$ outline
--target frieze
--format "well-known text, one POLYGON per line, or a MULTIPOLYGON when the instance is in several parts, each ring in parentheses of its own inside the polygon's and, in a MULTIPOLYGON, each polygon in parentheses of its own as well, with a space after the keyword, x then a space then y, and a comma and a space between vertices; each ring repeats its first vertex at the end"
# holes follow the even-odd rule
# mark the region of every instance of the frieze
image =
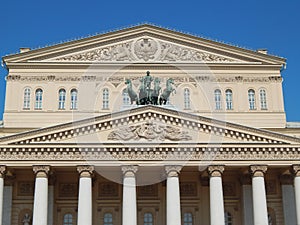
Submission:
MULTIPOLYGON (((91 82, 95 81, 104 82, 102 81, 110 82, 116 86, 124 82, 124 81, 128 76, 134 82, 139 80, 140 76, 130 76, 132 75, 124 76, 115 76, 109 77, 105 79, 101 76, 86 76, 74 75, 58 76, 52 75, 30 76, 12 75, 8 75, 6 78, 7 81, 14 81, 37 82, 44 82, 42 81, 51 82, 56 82, 54 81, 65 82, 74 81, 78 82, 82 81, 83 82, 91 82)), ((175 82, 179 85, 181 83, 187 82, 191 83, 200 82, 219 82, 226 83, 231 82, 229 83, 235 82, 258 83, 282 82, 282 77, 278 76, 266 77, 249 77, 235 76, 237 77, 221 76, 216 77, 214 76, 202 76, 196 75, 192 78, 186 77, 172 77, 175 82)), ((105 77, 105 73, 103 76, 105 77)))
POLYGON ((28 196, 33 197, 34 191, 34 182, 21 181, 17 183, 17 187, 18 187, 17 191, 17 195, 20 196, 28 196))
POLYGON ((138 196, 141 197, 157 197, 158 195, 158 188, 157 184, 152 184, 154 185, 139 186, 138 189, 138 196))
POLYGON ((119 195, 119 187, 117 183, 107 182, 100 182, 98 188, 98 196, 99 198, 108 197, 108 198, 113 197, 118 197, 119 195))
POLYGON ((78 193, 78 184, 76 183, 60 183, 59 186, 59 197, 64 198, 77 197, 78 193))
POLYGON ((134 147, 130 148, 122 146, 123 147, 105 148, 69 148, 59 147, 51 149, 47 148, 43 149, 34 147, 32 148, 28 147, 14 148, 10 147, 6 148, 0 148, 0 158, 4 161, 10 161, 21 160, 24 162, 33 160, 40 161, 51 160, 49 161, 68 160, 79 161, 91 159, 94 160, 108 161, 115 160, 125 161, 136 160, 171 160, 182 160, 186 161, 191 160, 201 160, 214 159, 214 161, 221 161, 226 160, 235 161, 242 160, 260 161, 271 160, 269 161, 283 160, 298 161, 300 156, 300 147, 287 147, 280 149, 282 150, 272 147, 259 147, 253 148, 245 147, 223 147, 217 148, 195 147, 181 147, 177 146, 175 152, 173 147, 143 148, 138 148, 134 147))
POLYGON ((187 141, 192 140, 192 138, 188 133, 187 131, 183 131, 180 129, 176 127, 159 124, 152 122, 147 122, 140 125, 126 126, 118 128, 118 130, 112 131, 108 136, 108 140, 120 140, 124 141, 135 140, 149 140, 147 141, 159 140, 164 141, 162 140, 181 141, 187 141))
POLYGON ((267 180, 265 181, 266 187, 266 191, 267 195, 276 195, 277 193, 277 183, 275 179, 273 180, 267 180))
POLYGON ((180 182, 180 195, 184 197, 196 197, 197 195, 197 183, 195 182, 180 182))
POLYGON ((223 182, 223 188, 224 196, 236 196, 236 183, 234 182, 223 182))
POLYGON ((217 55, 181 46, 172 43, 161 41, 151 38, 145 37, 113 45, 95 49, 93 50, 71 55, 62 57, 56 58, 57 61, 104 61, 102 62, 111 61, 121 62, 124 61, 139 61, 146 62, 150 61, 171 62, 234 62, 238 61, 230 58, 217 55))

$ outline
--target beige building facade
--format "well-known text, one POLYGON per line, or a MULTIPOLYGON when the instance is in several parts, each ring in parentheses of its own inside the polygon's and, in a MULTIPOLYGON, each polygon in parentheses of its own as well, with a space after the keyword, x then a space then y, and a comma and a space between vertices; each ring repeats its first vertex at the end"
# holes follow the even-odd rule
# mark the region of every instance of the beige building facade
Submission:
POLYGON ((287 123, 284 108, 281 71, 285 69, 286 59, 270 55, 264 50, 253 51, 146 24, 34 50, 21 48, 20 53, 3 57, 3 64, 7 70, 6 99, 2 125, 0 129, 0 218, 3 225, 76 225, 209 225, 291 225, 300 224, 300 128, 297 123, 287 123))

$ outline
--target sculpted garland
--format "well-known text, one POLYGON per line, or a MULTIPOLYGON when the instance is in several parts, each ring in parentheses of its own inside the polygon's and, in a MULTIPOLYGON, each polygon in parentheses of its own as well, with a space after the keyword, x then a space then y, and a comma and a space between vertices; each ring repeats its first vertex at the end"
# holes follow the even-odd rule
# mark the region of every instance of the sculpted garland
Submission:
POLYGON ((237 60, 235 60, 217 55, 184 47, 171 43, 165 42, 150 38, 144 38, 135 40, 96 49, 93 50, 71 55, 58 58, 55 60, 62 61, 141 61, 146 62, 150 61, 169 62, 189 62, 187 61, 196 62, 233 62, 237 60))

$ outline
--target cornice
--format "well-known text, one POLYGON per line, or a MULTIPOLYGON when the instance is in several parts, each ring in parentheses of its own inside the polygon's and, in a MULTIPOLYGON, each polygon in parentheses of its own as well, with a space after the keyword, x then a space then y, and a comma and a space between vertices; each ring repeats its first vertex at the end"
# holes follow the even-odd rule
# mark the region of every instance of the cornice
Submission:
POLYGON ((197 161, 204 162, 207 160, 217 162, 221 161, 231 163, 240 161, 244 164, 262 161, 266 161, 272 163, 289 164, 293 161, 299 160, 300 154, 300 146, 294 146, 286 145, 279 147, 276 145, 259 145, 239 146, 235 144, 228 145, 210 144, 187 145, 183 144, 179 145, 174 145, 158 144, 152 143, 152 146, 143 144, 138 145, 124 146, 122 143, 117 146, 90 145, 82 146, 77 145, 37 146, 24 145, 22 146, 12 146, 0 147, 0 162, 17 161, 39 161, 60 162, 69 161, 99 161, 103 162, 108 161, 116 162, 129 161, 141 161, 150 162, 157 161, 170 164, 173 161, 180 161, 185 163, 197 161))
POLYGON ((3 58, 4 62, 11 60, 18 60, 34 56, 36 57, 40 57, 44 54, 51 54, 55 52, 63 51, 67 47, 72 50, 78 49, 81 46, 90 47, 96 44, 102 43, 113 40, 114 42, 119 39, 124 37, 129 38, 135 35, 157 35, 162 36, 166 38, 171 38, 175 41, 176 40, 187 42, 193 44, 201 45, 205 46, 211 50, 211 51, 215 50, 220 49, 226 52, 231 52, 237 55, 253 58, 254 57, 261 60, 276 62, 280 64, 285 64, 285 59, 269 55, 265 55, 257 52, 233 46, 194 36, 154 26, 148 25, 140 25, 142 26, 137 26, 110 33, 99 35, 92 37, 65 43, 30 51, 29 52, 7 56, 3 58))
MULTIPOLYGON (((179 85, 183 80, 184 83, 207 82, 214 82, 218 83, 223 82, 240 82, 249 83, 256 82, 265 83, 278 82, 282 82, 282 77, 280 76, 249 77, 239 76, 226 76, 226 75, 214 77, 194 74, 193 78, 185 79, 181 76, 176 77, 176 76, 172 77, 179 85)), ((90 82, 95 81, 104 81, 104 78, 100 76, 84 76, 68 74, 64 74, 64 76, 58 75, 50 75, 32 76, 24 75, 26 76, 19 75, 13 74, 15 75, 8 75, 6 78, 7 81, 16 81, 21 82, 25 81, 26 82, 30 81, 41 82, 47 81, 52 82, 57 81, 62 82, 66 81, 67 82, 71 81, 75 82, 90 81, 90 82)), ((126 76, 125 74, 122 76, 117 76, 111 77, 105 81, 108 82, 113 82, 113 81, 121 83, 125 80, 126 76)))

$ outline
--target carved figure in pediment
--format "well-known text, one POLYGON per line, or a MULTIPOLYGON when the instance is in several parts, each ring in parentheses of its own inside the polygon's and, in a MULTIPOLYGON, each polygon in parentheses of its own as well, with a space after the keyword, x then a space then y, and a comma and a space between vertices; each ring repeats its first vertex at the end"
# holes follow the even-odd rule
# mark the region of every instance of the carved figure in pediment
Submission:
POLYGON ((169 97, 172 92, 176 92, 174 88, 173 89, 174 81, 172 78, 169 78, 166 83, 166 88, 162 91, 164 92, 160 95, 159 102, 160 105, 166 104, 167 100, 168 102, 169 97))
POLYGON ((130 60, 134 58, 131 55, 130 49, 129 48, 129 44, 125 43, 126 44, 118 45, 114 48, 113 47, 113 52, 112 50, 115 59, 117 60, 115 61, 123 61, 127 59, 130 60))
POLYGON ((155 40, 147 38, 142 38, 144 39, 137 40, 134 46, 134 51, 136 55, 139 59, 143 59, 145 61, 156 58, 155 57, 155 55, 158 50, 158 45, 155 41, 155 40))
POLYGON ((108 136, 108 140, 120 140, 124 141, 135 140, 145 139, 150 141, 155 140, 160 140, 183 141, 187 141, 192 139, 192 138, 188 133, 187 131, 183 131, 177 127, 167 126, 162 125, 151 122, 148 122, 143 124, 135 126, 130 126, 122 127, 117 130, 111 132, 108 136))

